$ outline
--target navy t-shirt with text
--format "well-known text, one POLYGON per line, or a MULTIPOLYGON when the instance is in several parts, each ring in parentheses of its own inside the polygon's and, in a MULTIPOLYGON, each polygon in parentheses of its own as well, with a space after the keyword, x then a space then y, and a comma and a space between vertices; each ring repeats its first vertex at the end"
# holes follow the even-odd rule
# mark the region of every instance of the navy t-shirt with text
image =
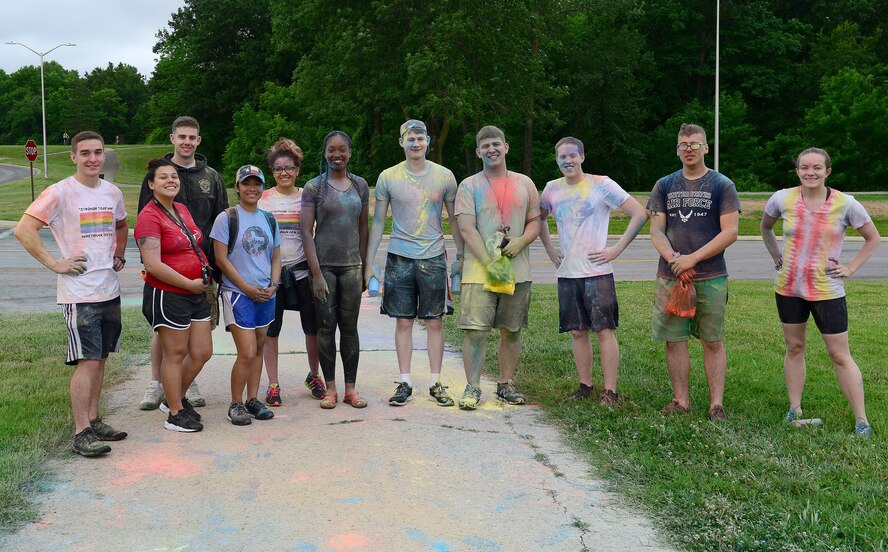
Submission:
MULTIPOLYGON (((652 191, 646 208, 652 212, 667 213, 666 236, 674 250, 682 254, 690 254, 704 246, 721 232, 720 216, 740 210, 739 198, 732 180, 711 169, 704 176, 691 181, 679 170, 658 180, 652 191)), ((704 280, 728 275, 723 252, 697 263, 695 280, 704 280)), ((662 256, 659 260, 657 275, 669 279, 676 278, 666 260, 662 256)))

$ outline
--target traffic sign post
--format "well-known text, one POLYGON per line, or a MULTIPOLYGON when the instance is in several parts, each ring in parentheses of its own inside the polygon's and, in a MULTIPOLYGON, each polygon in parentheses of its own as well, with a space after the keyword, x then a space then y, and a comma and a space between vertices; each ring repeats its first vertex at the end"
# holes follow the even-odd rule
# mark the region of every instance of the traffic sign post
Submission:
POLYGON ((33 167, 33 162, 38 158, 38 148, 36 142, 33 140, 28 140, 25 145, 25 150, 26 156, 29 161, 30 168, 31 182, 32 202, 35 198, 35 191, 33 167))

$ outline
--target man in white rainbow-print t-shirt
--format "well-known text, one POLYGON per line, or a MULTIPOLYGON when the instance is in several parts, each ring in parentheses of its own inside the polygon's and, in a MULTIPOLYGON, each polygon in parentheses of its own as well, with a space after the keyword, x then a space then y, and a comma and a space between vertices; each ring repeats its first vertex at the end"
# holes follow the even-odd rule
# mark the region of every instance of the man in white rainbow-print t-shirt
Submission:
POLYGON ((15 236, 32 256, 58 275, 57 302, 62 306, 68 332, 68 351, 66 364, 76 366, 70 386, 72 408, 75 422, 74 451, 84 456, 97 456, 108 452, 112 449, 104 442, 120 440, 126 437, 126 432, 116 430, 104 423, 98 415, 98 405, 105 365, 109 352, 117 352, 121 330, 120 289, 117 273, 124 268, 126 260, 124 256, 128 233, 123 196, 118 187, 100 178, 105 158, 103 138, 95 132, 85 131, 73 136, 70 157, 77 168, 75 174, 47 188, 26 210, 15 231, 15 236), (54 258, 45 247, 39 233, 43 225, 48 225, 60 250, 61 259, 54 258))

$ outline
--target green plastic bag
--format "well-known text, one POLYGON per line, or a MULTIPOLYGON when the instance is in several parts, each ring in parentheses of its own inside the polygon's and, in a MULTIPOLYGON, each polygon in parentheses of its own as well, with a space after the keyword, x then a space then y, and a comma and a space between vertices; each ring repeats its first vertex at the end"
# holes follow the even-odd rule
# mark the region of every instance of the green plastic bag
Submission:
POLYGON ((502 234, 498 232, 486 245, 494 258, 492 262, 486 266, 484 289, 491 292, 512 295, 515 289, 515 273, 510 259, 506 257, 502 256, 501 249, 497 246, 502 240, 502 234))
POLYGON ((515 273, 510 259, 500 256, 486 267, 486 273, 484 289, 496 293, 512 295, 515 289, 515 273))

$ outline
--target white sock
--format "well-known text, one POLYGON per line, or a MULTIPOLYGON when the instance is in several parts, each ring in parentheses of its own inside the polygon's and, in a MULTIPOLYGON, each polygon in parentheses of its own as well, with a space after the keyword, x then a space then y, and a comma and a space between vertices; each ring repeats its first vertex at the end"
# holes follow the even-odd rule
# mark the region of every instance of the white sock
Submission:
POLYGON ((434 387, 436 383, 439 383, 441 374, 440 373, 430 373, 430 383, 429 387, 434 387))
POLYGON ((401 382, 405 382, 406 383, 410 386, 412 387, 412 381, 411 374, 407 373, 407 374, 402 373, 400 376, 401 382))

